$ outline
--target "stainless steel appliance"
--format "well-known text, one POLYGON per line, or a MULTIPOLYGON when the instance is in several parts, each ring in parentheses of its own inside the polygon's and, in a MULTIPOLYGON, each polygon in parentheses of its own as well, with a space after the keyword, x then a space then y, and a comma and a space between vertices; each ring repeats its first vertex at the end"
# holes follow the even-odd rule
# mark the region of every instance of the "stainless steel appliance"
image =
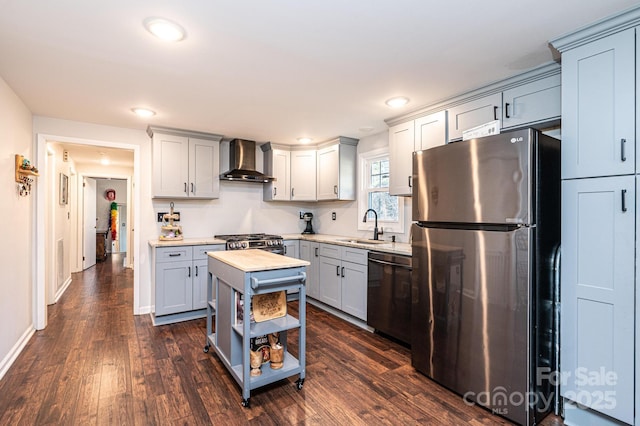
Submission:
POLYGON ((284 249, 283 238, 278 235, 272 235, 261 233, 255 234, 245 234, 223 235, 215 235, 215 238, 221 239, 226 241, 226 250, 260 249, 272 252, 278 254, 284 254, 284 249))
POLYGON ((416 369, 463 396, 466 401, 478 403, 515 422, 527 425, 535 424, 553 408, 553 389, 548 379, 550 370, 555 365, 553 343, 557 326, 554 322, 554 288, 553 257, 560 240, 560 142, 530 128, 446 145, 413 153, 413 202, 412 249, 413 267, 412 290, 412 363, 416 369))
POLYGON ((367 324, 378 331, 401 341, 407 344, 411 344, 411 279, 412 257, 380 252, 370 251, 368 257, 367 320, 367 324))
POLYGON ((276 178, 262 174, 256 170, 256 144, 254 141, 239 139, 234 139, 229 142, 229 168, 231 169, 219 175, 220 180, 264 183, 273 181, 276 178))

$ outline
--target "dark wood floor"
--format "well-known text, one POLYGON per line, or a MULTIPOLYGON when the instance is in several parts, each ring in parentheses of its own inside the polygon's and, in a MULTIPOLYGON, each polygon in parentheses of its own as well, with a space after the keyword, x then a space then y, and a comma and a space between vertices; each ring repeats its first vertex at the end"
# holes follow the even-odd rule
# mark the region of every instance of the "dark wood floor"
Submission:
MULTIPOLYGON (((204 319, 153 328, 148 315, 136 316, 132 314, 132 271, 122 268, 122 257, 115 255, 86 271, 73 275, 73 282, 57 304, 49 307, 48 328, 36 333, 0 383, 0 425, 89 424, 147 425, 162 424, 247 424, 284 425, 288 424, 355 425, 399 424, 488 425, 509 423, 483 409, 466 405, 460 397, 442 388, 414 370, 410 365, 410 351, 402 346, 353 326, 312 306, 308 305, 306 381, 302 390, 298 391, 293 383, 298 376, 252 391, 250 408, 242 408, 240 389, 213 352, 203 353, 206 332, 204 319)), ((544 425, 562 425, 561 418, 546 417, 544 425)), ((296 352, 295 338, 290 336, 290 351, 296 352)))

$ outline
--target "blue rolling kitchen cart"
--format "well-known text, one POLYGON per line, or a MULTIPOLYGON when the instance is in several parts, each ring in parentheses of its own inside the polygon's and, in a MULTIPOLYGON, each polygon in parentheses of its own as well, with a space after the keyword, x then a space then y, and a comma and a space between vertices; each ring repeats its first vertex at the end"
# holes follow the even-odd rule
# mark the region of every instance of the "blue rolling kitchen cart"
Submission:
POLYGON ((302 389, 305 377, 306 317, 306 304, 305 287, 307 262, 259 250, 216 251, 209 253, 208 272, 207 340, 203 351, 208 352, 211 346, 242 389, 242 406, 249 407, 251 390, 299 374, 296 384, 298 389, 302 389), (297 291, 299 303, 298 318, 288 314, 284 316, 262 322, 250 322, 250 301, 253 296, 263 294, 289 290, 297 291), (263 364, 261 376, 250 376, 250 342, 252 338, 276 333, 280 333, 280 342, 284 348, 284 360, 282 368, 275 370, 263 364), (287 351, 287 331, 298 329, 298 358, 287 351), (246 308, 238 315, 238 300, 242 296, 246 308), (213 329, 213 318, 215 314, 215 333, 213 329))

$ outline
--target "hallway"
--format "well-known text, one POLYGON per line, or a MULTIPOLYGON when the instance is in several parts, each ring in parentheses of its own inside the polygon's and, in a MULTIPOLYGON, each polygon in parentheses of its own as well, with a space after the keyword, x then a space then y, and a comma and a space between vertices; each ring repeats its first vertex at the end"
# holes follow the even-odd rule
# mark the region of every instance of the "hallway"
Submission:
MULTIPOLYGON (((296 377, 253 391, 250 409, 241 408, 241 390, 215 355, 202 353, 205 340, 205 319, 153 328, 149 315, 132 316, 132 270, 123 268, 122 255, 114 255, 86 271, 73 275, 73 282, 57 304, 49 307, 49 325, 45 330, 37 332, 0 383, 0 425, 169 424, 327 424, 356 425, 391 424, 510 424, 485 410, 468 406, 460 398, 415 372, 410 365, 410 350, 353 326, 310 305, 308 309, 307 344, 307 374, 304 388, 299 392, 293 384, 296 377)), ((559 425, 559 420, 547 418, 544 424, 559 425)), ((289 349, 297 353, 292 336, 289 349)), ((294 303, 289 305, 290 310, 297 309, 294 303)))

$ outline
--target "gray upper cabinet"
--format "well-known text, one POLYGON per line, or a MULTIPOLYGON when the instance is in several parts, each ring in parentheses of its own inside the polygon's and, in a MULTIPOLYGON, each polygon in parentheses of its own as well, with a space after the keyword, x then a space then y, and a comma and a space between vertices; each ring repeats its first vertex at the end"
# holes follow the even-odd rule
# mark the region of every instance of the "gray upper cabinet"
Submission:
POLYGON ((340 136, 332 140, 310 147, 295 147, 273 144, 269 142, 260 146, 264 154, 264 170, 265 174, 275 177, 275 181, 265 184, 263 188, 263 201, 314 201, 337 200, 356 200, 357 139, 340 136))
POLYGON ((263 151, 264 173, 275 178, 275 180, 271 182, 263 184, 263 201, 285 201, 290 200, 291 184, 290 172, 291 164, 291 153, 287 147, 279 147, 270 143, 261 145, 261 150, 263 151))
POLYGON ((461 104, 448 110, 448 141, 453 141, 461 139, 464 131, 495 120, 501 120, 501 115, 502 93, 496 93, 461 104))
POLYGON ((445 144, 447 140, 447 111, 441 111, 393 126, 389 130, 389 158, 390 162, 389 191, 390 195, 411 196, 412 176, 412 152, 418 151, 445 144))
POLYGON ((563 118, 562 133, 562 179, 630 174, 635 172, 635 53, 635 30, 631 28, 564 52, 562 56, 562 95, 563 103, 562 114, 563 118))
POLYGON ((414 149, 415 132, 413 120, 396 125, 389 128, 389 195, 407 196, 411 196, 412 162, 412 153, 414 149))
POLYGON ((317 154, 317 201, 330 200, 355 200, 356 196, 356 153, 358 140, 344 137, 340 137, 319 146, 317 154))
POLYGON ((146 130, 152 139, 152 174, 153 198, 179 198, 212 199, 219 197, 219 144, 222 136, 212 134, 196 133, 168 128, 150 127, 146 130))
POLYGON ((427 115, 419 118, 414 121, 414 129, 415 133, 414 138, 414 151, 418 151, 428 149, 437 146, 446 144, 448 135, 447 128, 448 125, 447 120, 448 111, 444 110, 439 112, 427 115))
POLYGON ((290 199, 294 201, 316 201, 317 167, 317 153, 315 149, 299 150, 295 150, 291 152, 291 180, 290 199))
POLYGON ((556 119, 560 119, 561 113, 561 77, 559 73, 551 76, 525 84, 506 90, 502 94, 503 105, 502 112, 502 128, 520 127, 526 124, 531 124, 539 122, 545 122, 556 119))

